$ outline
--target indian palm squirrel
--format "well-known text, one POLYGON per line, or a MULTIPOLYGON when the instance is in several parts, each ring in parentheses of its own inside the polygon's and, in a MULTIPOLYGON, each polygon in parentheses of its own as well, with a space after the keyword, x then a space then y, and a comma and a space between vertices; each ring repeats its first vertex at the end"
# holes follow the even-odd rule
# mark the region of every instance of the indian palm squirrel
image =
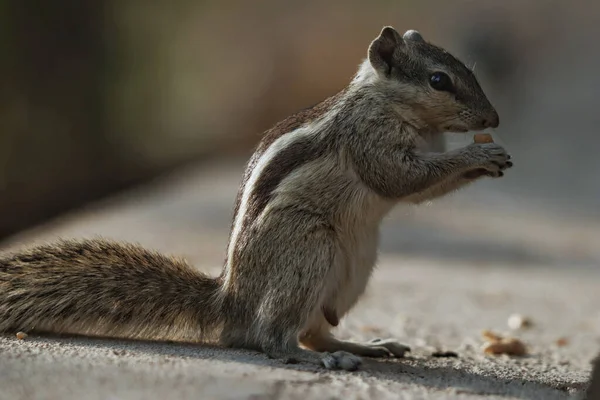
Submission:
POLYGON ((442 132, 465 132, 497 127, 500 119, 471 70, 447 51, 425 40, 413 29, 401 35, 391 27, 384 27, 368 48, 368 55, 347 87, 335 95, 276 124, 266 132, 249 161, 235 203, 231 231, 222 273, 217 277, 208 276, 182 261, 131 244, 100 240, 59 241, 0 256, 0 331, 49 332, 159 340, 212 341, 226 347, 254 349, 280 360, 317 364, 328 369, 357 370, 363 357, 403 356, 409 348, 390 339, 361 343, 339 340, 330 332, 361 298, 376 263, 380 224, 387 213, 400 202, 418 203, 445 195, 483 177, 499 177, 513 164, 504 148, 494 143, 474 143, 448 152, 438 146, 442 132))

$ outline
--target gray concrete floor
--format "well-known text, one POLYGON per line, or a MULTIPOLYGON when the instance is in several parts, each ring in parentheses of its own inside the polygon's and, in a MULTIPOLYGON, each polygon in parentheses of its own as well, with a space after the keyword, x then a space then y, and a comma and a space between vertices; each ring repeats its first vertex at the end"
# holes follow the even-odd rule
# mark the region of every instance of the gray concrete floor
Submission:
MULTIPOLYGON (((393 337, 413 347, 413 352, 406 359, 366 360, 359 372, 330 372, 306 365, 281 365, 259 353, 195 345, 141 342, 75 337, 30 337, 20 342, 12 336, 0 337, 0 399, 272 399, 276 398, 357 399, 558 399, 579 398, 584 392, 591 369, 590 362, 600 349, 600 270, 600 223, 557 214, 501 194, 501 183, 487 182, 429 206, 398 208, 384 225, 380 265, 362 301, 341 324, 337 332, 341 338, 364 341, 373 337, 393 337), (532 328, 512 333, 527 343, 530 353, 527 357, 489 356, 482 354, 480 332, 485 328, 508 334, 507 317, 516 312, 532 318, 532 328), (457 351, 459 358, 433 358, 430 353, 437 349, 457 351), (569 340, 566 346, 557 346, 555 341, 563 336, 569 340)), ((88 237, 101 236, 136 242, 172 254, 182 255, 199 268, 214 274, 218 273, 226 244, 233 200, 244 165, 233 163, 222 163, 182 172, 152 186, 119 196, 15 237, 1 245, 4 250, 65 237, 88 237)))

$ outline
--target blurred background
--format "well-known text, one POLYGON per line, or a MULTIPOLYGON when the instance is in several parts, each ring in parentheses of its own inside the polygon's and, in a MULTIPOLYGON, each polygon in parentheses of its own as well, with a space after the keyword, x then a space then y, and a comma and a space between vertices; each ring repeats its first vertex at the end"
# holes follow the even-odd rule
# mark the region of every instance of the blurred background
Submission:
MULTIPOLYGON (((165 191, 170 195, 161 201, 170 209, 159 224, 179 231, 213 224, 226 239, 235 191, 246 161, 264 130, 291 113, 315 103, 343 88, 353 76, 369 45, 385 24, 403 31, 416 28, 429 40, 446 48, 472 66, 500 115, 501 124, 496 133, 515 159, 515 167, 501 180, 482 182, 432 206, 395 212, 385 229, 383 249, 467 257, 475 244, 485 251, 478 256, 483 260, 497 256, 510 260, 534 259, 549 264, 553 260, 588 263, 599 261, 600 142, 600 57, 596 39, 600 31, 600 6, 590 2, 465 0, 289 1, 111 0, 88 2, 73 0, 2 0, 0 8, 0 239, 151 181, 165 190, 143 192, 130 210, 144 210, 158 219, 152 201, 165 191), (222 196, 209 205, 206 201, 224 185, 222 196)), ((140 215, 133 212, 120 223, 138 231, 140 215)), ((103 233, 100 225, 90 225, 89 233, 103 233)))

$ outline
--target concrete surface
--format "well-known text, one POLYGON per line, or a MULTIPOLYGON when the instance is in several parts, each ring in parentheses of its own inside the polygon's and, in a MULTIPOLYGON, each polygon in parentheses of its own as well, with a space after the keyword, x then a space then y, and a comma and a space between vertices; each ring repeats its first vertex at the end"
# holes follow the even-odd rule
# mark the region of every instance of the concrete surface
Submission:
MULTIPOLYGON (((307 365, 282 365, 255 352, 186 344, 140 342, 80 337, 29 337, 20 342, 12 335, 0 337, 0 399, 278 399, 371 399, 565 399, 582 397, 591 371, 591 361, 600 349, 600 277, 599 222, 564 216, 501 195, 501 181, 484 183, 430 206, 396 209, 384 226, 380 266, 364 298, 338 328, 339 337, 361 341, 376 337, 393 337, 413 347, 413 353, 405 359, 367 360, 359 372, 329 372, 307 365), (507 317, 516 312, 532 318, 532 328, 512 333, 526 342, 531 354, 525 357, 487 356, 482 353, 480 332, 485 328, 508 334, 507 317), (437 349, 457 351, 459 358, 432 358, 431 353, 437 349), (565 347, 555 344, 561 336, 569 340, 565 347)), ((115 198, 24 233, 1 245, 4 250, 61 237, 91 237, 100 235, 135 242, 173 254, 182 255, 203 270, 217 274, 226 246, 232 204, 243 166, 226 162, 186 171, 151 186, 115 198)))

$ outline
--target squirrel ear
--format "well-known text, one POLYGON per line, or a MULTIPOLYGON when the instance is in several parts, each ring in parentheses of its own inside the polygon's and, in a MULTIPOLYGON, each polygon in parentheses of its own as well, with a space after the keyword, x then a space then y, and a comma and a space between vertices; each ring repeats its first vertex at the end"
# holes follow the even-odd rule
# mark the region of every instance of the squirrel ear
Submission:
POLYGON ((389 26, 385 26, 382 30, 380 34, 370 45, 368 53, 371 65, 378 71, 387 75, 390 73, 393 65, 394 52, 398 49, 402 48, 405 44, 403 39, 395 29, 389 26))
POLYGON ((405 40, 409 40, 419 42, 425 42, 424 38, 422 36, 418 31, 414 30, 407 30, 403 36, 404 41, 405 40))

